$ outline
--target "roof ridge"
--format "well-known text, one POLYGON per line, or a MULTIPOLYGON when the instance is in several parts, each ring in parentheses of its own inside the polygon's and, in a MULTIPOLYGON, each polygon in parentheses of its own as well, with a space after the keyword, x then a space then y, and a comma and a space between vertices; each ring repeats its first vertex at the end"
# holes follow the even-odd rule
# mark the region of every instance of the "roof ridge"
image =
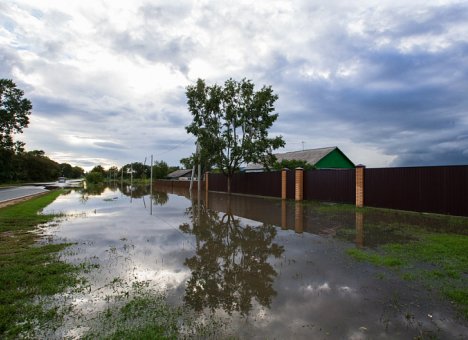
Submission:
POLYGON ((318 148, 308 149, 293 151, 291 151, 280 153, 277 154, 295 153, 310 151, 317 150, 330 149, 334 149, 339 148, 336 146, 332 146, 330 147, 326 147, 318 148))

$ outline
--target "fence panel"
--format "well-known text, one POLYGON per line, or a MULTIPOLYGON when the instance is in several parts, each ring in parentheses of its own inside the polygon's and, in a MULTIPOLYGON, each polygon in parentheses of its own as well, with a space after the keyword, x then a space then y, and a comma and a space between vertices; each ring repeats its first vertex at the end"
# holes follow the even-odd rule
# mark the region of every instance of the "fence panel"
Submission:
POLYGON ((355 202, 356 189, 355 178, 355 169, 347 169, 331 170, 325 169, 323 170, 314 170, 304 171, 304 199, 309 200, 316 200, 354 204, 355 202))
POLYGON ((430 167, 386 168, 366 169, 364 177, 364 204, 368 206, 415 211, 468 216, 468 166, 435 166, 430 167))
POLYGON ((287 196, 286 194, 287 199, 295 199, 295 171, 293 170, 288 170, 287 172, 286 179, 287 181, 286 190, 287 196))
MULTIPOLYGON (((276 197, 281 197, 281 171, 275 172, 253 173, 237 173, 232 177, 231 184, 231 192, 234 193, 254 195, 276 197)), ((209 190, 225 192, 227 191, 227 180, 225 176, 221 174, 209 174, 209 190)))
POLYGON ((226 192, 227 190, 227 182, 226 177, 222 174, 210 173, 209 176, 208 186, 209 186, 208 190, 213 191, 226 192))
POLYGON ((274 172, 252 173, 238 173, 233 176, 231 186, 231 192, 236 193, 264 196, 277 197, 281 197, 281 171, 276 171, 274 172))

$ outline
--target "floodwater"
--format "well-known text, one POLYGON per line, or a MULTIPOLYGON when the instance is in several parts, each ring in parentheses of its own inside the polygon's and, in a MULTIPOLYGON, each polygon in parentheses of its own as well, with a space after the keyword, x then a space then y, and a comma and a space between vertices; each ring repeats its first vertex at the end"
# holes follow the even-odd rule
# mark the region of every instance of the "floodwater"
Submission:
MULTIPOLYGON (((353 260, 345 251, 351 247, 370 247, 397 240, 403 242, 410 238, 390 224, 386 215, 357 213, 353 209, 336 207, 330 204, 298 204, 289 201, 212 193, 191 197, 186 191, 166 192, 154 187, 152 203, 147 188, 116 187, 91 190, 75 190, 58 198, 44 212, 61 212, 70 216, 43 231, 51 239, 76 243, 64 253, 63 258, 74 263, 87 262, 93 270, 88 273, 89 289, 68 298, 76 309, 87 316, 101 309, 110 290, 144 281, 164 292, 170 304, 187 306, 199 314, 213 314, 227 321, 224 335, 242 338, 346 339, 445 338, 463 338, 468 332, 467 323, 458 319, 453 307, 412 282, 402 281, 396 273, 353 260), (384 225, 375 236, 367 230, 366 223, 379 224, 384 225)), ((86 332, 86 325, 75 323, 77 318, 71 317, 64 328, 58 330, 55 336, 78 337, 86 332)))

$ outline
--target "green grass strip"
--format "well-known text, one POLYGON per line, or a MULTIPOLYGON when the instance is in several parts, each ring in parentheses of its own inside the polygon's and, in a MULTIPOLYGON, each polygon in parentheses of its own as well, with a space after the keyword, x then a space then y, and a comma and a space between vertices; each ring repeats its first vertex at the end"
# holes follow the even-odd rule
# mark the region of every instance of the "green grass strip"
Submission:
POLYGON ((42 196, 11 206, 0 209, 0 339, 12 339, 20 337, 31 337, 35 328, 52 321, 58 317, 57 310, 43 306, 35 302, 37 297, 53 295, 60 292, 76 283, 76 275, 77 269, 73 266, 59 261, 57 253, 65 248, 69 244, 55 244, 37 245, 38 236, 32 232, 37 225, 48 222, 54 219, 56 215, 42 215, 38 214, 41 210, 55 200, 63 191, 53 191, 42 196))

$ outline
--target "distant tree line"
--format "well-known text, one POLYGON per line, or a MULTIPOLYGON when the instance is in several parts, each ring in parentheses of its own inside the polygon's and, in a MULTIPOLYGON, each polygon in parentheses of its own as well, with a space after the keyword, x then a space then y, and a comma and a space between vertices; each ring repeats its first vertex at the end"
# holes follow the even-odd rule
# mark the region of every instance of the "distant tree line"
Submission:
MULTIPOLYGON (((113 166, 106 170, 100 165, 95 166, 91 171, 86 174, 86 179, 88 183, 98 183, 106 181, 120 180, 123 179, 126 181, 130 180, 133 171, 133 178, 135 181, 146 180, 150 178, 151 170, 151 166, 140 162, 135 162, 126 164, 120 168, 113 166)), ((166 178, 168 174, 180 168, 178 167, 169 166, 165 161, 156 161, 153 165, 153 179, 162 179, 166 178)))
POLYGON ((12 151, 0 149, 0 183, 22 182, 31 181, 46 181, 57 180, 58 177, 63 176, 69 178, 79 178, 84 175, 84 170, 80 167, 71 165, 67 163, 59 163, 47 157, 43 150, 25 151, 12 151))

